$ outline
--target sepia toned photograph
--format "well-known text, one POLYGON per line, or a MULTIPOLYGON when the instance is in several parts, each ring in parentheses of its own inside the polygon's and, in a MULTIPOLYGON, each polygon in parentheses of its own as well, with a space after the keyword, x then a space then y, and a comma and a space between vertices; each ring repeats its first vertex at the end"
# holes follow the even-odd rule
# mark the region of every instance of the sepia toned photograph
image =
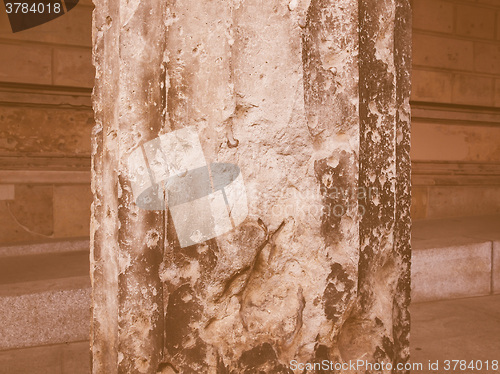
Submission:
POLYGON ((0 0, 0 374, 500 374, 500 0, 0 0))

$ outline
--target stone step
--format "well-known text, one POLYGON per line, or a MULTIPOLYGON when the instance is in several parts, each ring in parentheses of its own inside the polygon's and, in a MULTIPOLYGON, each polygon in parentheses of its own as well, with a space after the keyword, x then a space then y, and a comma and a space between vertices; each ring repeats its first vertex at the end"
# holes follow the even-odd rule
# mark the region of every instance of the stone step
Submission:
MULTIPOLYGON (((88 240, 77 239, 52 243, 6 246, 0 248, 0 321, 0 350, 25 349, 29 347, 63 344, 87 340, 89 335, 90 305, 90 291, 88 240)), ((489 216, 415 222, 413 231, 412 296, 415 302, 485 295, 500 293, 500 216, 489 216)))
POLYGON ((0 350, 5 350, 89 340, 90 302, 89 253, 87 239, 85 248, 82 243, 73 241, 59 242, 52 247, 46 243, 35 244, 31 247, 26 245, 8 247, 0 249, 0 321, 0 350), (69 251, 62 251, 65 247, 69 251))
POLYGON ((434 220, 414 221, 412 231, 412 302, 418 302, 440 300, 496 294, 500 293, 500 216, 463 217, 434 220))

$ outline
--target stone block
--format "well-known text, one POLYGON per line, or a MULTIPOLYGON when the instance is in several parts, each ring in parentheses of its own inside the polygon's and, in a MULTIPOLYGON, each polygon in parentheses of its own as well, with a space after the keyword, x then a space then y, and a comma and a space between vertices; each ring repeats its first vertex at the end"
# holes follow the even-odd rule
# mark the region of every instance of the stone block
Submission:
POLYGON ((413 28, 444 33, 453 33, 453 23, 454 7, 452 3, 437 0, 415 0, 412 7, 413 13, 413 28))
POLYGON ((89 235, 90 219, 90 208, 92 201, 92 197, 90 189, 90 185, 64 185, 54 187, 54 235, 57 237, 80 237, 89 235))
POLYGON ((456 15, 457 15, 456 22, 456 33, 460 35, 480 38, 495 39, 495 12, 493 12, 488 8, 480 7, 476 5, 471 6, 462 4, 456 4, 457 8, 456 15))
POLYGON ((455 74, 453 80, 452 99, 453 103, 472 105, 489 106, 493 105, 494 99, 494 79, 492 78, 479 76, 475 75, 455 74))
POLYGON ((437 186, 429 188, 428 198, 427 219, 434 219, 450 217, 489 215, 500 214, 500 189, 496 186, 437 186))
POLYGON ((498 144, 500 144, 500 128, 493 126, 474 126, 458 124, 440 124, 424 122, 419 122, 412 125, 412 160, 443 161, 455 160, 460 161, 487 162, 496 163, 500 163, 500 154, 498 150, 498 144))
MULTIPOLYGON (((43 291, 45 287, 51 288, 50 284, 38 287, 37 292, 18 295, 3 295, 0 291, 0 319, 2 320, 0 350, 87 340, 89 335, 90 309, 90 288, 63 289, 61 290, 55 289, 43 291)), ((47 281, 43 283, 50 283, 55 281, 47 281)))
POLYGON ((443 68, 472 71, 474 66, 473 47, 473 42, 471 41, 421 34, 416 31, 413 35, 413 65, 423 66, 443 68))
POLYGON ((15 200, 11 201, 0 201, 0 243, 10 243, 31 240, 39 240, 44 237, 50 236, 53 232, 52 195, 52 186, 40 185, 17 185, 15 189, 15 200))
POLYGON ((412 100, 420 101, 443 102, 451 102, 452 94, 452 73, 438 72, 419 69, 414 69, 412 73, 412 100))
POLYGON ((2 106, 0 110, 0 156, 8 156, 25 155, 29 153, 34 156, 79 156, 90 155, 90 142, 91 130, 94 123, 93 115, 90 109, 80 110, 56 108, 32 107, 2 106))
POLYGON ((500 4, 499 4, 498 0, 477 0, 478 3, 489 5, 495 6, 496 8, 500 8, 500 4))
POLYGON ((54 48, 54 55, 53 59, 54 65, 54 84, 64 86, 93 87, 94 78, 95 72, 92 63, 91 49, 77 48, 54 48))
POLYGON ((416 302, 484 295, 488 295, 491 290, 491 241, 481 243, 472 243, 461 245, 428 249, 414 249, 412 259, 412 301, 416 302))
POLYGON ((91 374, 90 364, 89 341, 64 344, 60 344, 28 348, 4 351, 0 351, 0 372, 6 374, 10 373, 23 374, 91 374))
POLYGON ((42 280, 54 280, 67 279, 75 277, 80 277, 88 279, 89 269, 89 250, 69 252, 47 253, 6 257, 2 257, 0 263, 0 285, 9 285, 9 290, 4 290, 0 289, 4 296, 8 293, 10 295, 17 295, 20 293, 33 293, 33 289, 27 290, 26 285, 30 282, 34 282, 42 280))
POLYGON ((500 241, 495 241, 493 244, 493 271, 492 275, 493 291, 496 294, 500 294, 500 241))
POLYGON ((52 84, 52 48, 45 46, 5 44, 1 43, 0 48, 1 52, 0 57, 0 81, 9 82, 39 84, 52 84))
MULTIPOLYGON (((8 20, 6 12, 0 12, 0 39, 9 39, 13 41, 23 41, 48 43, 52 44, 82 46, 90 47, 92 31, 91 29, 92 15, 92 8, 87 6, 80 6, 81 0, 79 5, 66 14, 46 23, 21 32, 13 33, 8 20)), ((50 51, 50 46, 44 48, 50 51)))
POLYGON ((497 228, 500 227, 500 215, 486 215, 484 216, 474 216, 416 221, 412 227, 412 245, 415 250, 419 250, 445 247, 456 246, 462 246, 466 244, 487 242, 500 241, 500 233, 497 228))
POLYGON ((500 47, 499 43, 487 43, 475 42, 474 47, 474 66, 476 71, 484 73, 496 74, 497 75, 499 74, 500 58, 500 47))

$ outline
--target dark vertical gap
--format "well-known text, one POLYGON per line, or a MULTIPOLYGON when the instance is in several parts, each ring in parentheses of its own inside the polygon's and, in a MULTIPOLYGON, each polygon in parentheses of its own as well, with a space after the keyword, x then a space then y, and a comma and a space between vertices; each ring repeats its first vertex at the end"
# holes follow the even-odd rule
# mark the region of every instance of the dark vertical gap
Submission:
POLYGON ((410 158, 411 116, 409 103, 411 86, 411 53, 412 37, 411 6, 407 0, 396 0, 396 16, 394 50, 396 74, 396 176, 397 179, 396 192, 395 255, 401 262, 401 273, 399 274, 394 304, 393 338, 394 344, 393 373, 401 374, 408 373, 408 370, 397 370, 395 366, 399 363, 407 364, 410 359, 410 316, 409 311, 411 296, 411 220, 410 212, 411 204, 411 162, 410 158))

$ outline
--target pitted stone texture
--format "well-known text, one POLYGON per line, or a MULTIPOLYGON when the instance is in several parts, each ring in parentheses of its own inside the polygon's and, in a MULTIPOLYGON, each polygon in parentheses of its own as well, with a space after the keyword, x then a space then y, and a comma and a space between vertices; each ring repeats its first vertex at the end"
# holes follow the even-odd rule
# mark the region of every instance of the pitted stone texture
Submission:
POLYGON ((315 358, 318 345, 324 344, 335 350, 330 340, 345 319, 355 296, 357 249, 356 202, 351 193, 357 186, 357 83, 356 46, 357 2, 345 1, 346 9, 333 6, 333 2, 300 3, 292 13, 283 2, 264 3, 249 1, 231 6, 224 2, 199 5, 189 1, 177 2, 171 11, 175 15, 169 34, 169 114, 173 129, 196 122, 205 154, 219 162, 234 162, 241 168, 248 196, 249 216, 238 229, 196 248, 178 248, 172 231, 170 238, 173 247, 167 255, 162 276, 169 294, 166 316, 166 360, 183 372, 212 372, 216 369, 241 372, 287 372, 287 361, 296 358, 305 362, 315 358), (327 80, 323 82, 302 74, 304 69, 323 74, 327 80), (339 220, 335 219, 333 209, 337 203, 348 213, 339 220), (307 19, 309 40, 305 43, 300 23, 302 18, 307 19), (347 198, 334 199, 334 187, 347 189, 347 198), (343 22, 350 17, 349 30, 338 31, 332 25, 343 22), (308 104, 304 102, 304 81, 308 81, 307 90, 308 104), (219 64, 207 69, 210 60, 220 60, 219 64), (346 48, 340 62, 334 55, 346 48), (215 13, 220 15, 220 22, 210 16, 215 13), (205 82, 213 82, 217 78, 207 91, 205 82), (215 30, 209 35, 205 33, 206 28, 215 30), (206 110, 213 107, 220 111, 206 110))
MULTIPOLYGON (((141 365, 140 357, 149 351, 155 359, 159 349, 164 349, 158 372, 207 373, 291 373, 289 361, 347 360, 367 353, 370 360, 406 357, 408 317, 406 310, 408 299, 409 219, 409 92, 406 48, 401 50, 404 58, 394 57, 394 29, 407 25, 395 25, 396 3, 386 0, 376 15, 383 37, 368 36, 379 41, 373 58, 379 59, 376 78, 388 79, 379 98, 372 97, 379 88, 376 81, 367 94, 377 102, 369 108, 374 117, 372 133, 361 133, 367 143, 359 147, 360 133, 358 66, 358 0, 270 1, 199 2, 183 0, 168 3, 166 55, 162 66, 148 64, 149 77, 131 74, 145 68, 142 39, 150 40, 162 32, 144 34, 142 13, 153 1, 128 4, 96 3, 94 53, 98 80, 94 100, 97 122, 94 141, 93 212, 94 258, 94 373, 124 371, 155 373, 154 359, 141 365), (161 243, 163 226, 156 219, 139 219, 130 202, 130 188, 122 157, 152 136, 156 128, 146 129, 143 122, 149 110, 156 119, 156 104, 164 107, 163 133, 192 125, 197 129, 207 161, 237 163, 245 182, 249 215, 236 230, 197 245, 180 248, 172 218, 165 214, 166 244, 160 269, 161 287, 155 283, 157 255, 143 256, 141 239, 161 243), (366 241, 361 241, 364 249, 371 239, 375 251, 364 253, 368 267, 360 263, 358 176, 360 167, 382 194, 365 225, 366 241), (142 304, 150 302, 155 289, 163 296, 164 320, 156 320, 142 304), (165 87, 165 102, 142 100, 150 80, 165 87), (366 301, 374 291, 378 297, 374 303, 358 301, 358 269, 362 269, 366 301), (137 341, 164 325, 164 346, 157 339, 139 347, 137 341), (129 60, 116 52, 124 37, 129 60), (368 345, 355 340, 369 331, 368 345), (114 91, 119 92, 120 101, 107 101, 114 91), (131 17, 124 32, 115 22, 122 22, 131 17), (360 153, 376 157, 358 161, 360 153), (394 234, 396 216, 402 223, 394 234), (157 79, 159 71, 165 74, 164 82, 157 79)), ((370 66, 365 65, 365 81, 371 81, 370 66)), ((148 49, 158 54, 159 43, 148 49)), ((147 16, 155 25, 158 19, 147 16)), ((402 21, 409 15, 402 11, 402 21)))
POLYGON ((91 226, 91 279, 93 286, 93 311, 91 327, 91 344, 93 355, 93 372, 111 374, 122 373, 156 373, 163 348, 163 294, 159 276, 159 267, 163 250, 164 228, 164 211, 144 211, 135 206, 127 162, 130 153, 142 143, 156 138, 162 129, 164 112, 165 66, 164 53, 165 33, 165 1, 137 1, 123 2, 96 0, 93 23, 94 63, 97 77, 93 100, 96 125, 93 130, 92 163, 93 174, 91 184, 93 195, 91 226))

